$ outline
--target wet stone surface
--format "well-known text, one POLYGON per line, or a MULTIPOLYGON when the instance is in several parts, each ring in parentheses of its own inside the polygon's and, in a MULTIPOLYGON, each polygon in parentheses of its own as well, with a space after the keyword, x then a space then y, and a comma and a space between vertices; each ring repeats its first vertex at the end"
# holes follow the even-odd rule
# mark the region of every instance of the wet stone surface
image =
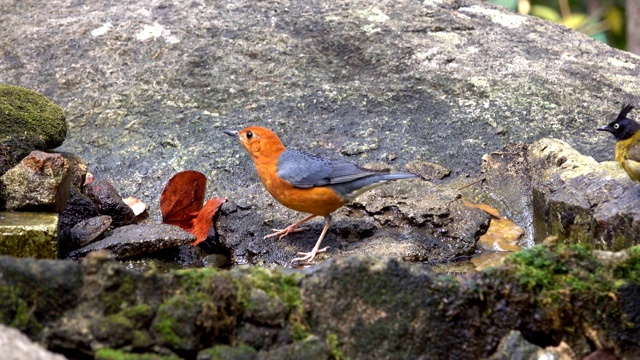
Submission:
MULTIPOLYGON (((389 256, 408 261, 441 262, 472 255, 475 251, 475 242, 486 231, 490 217, 482 211, 465 207, 462 203, 459 192, 421 180, 408 181, 389 183, 363 194, 352 203, 336 211, 333 224, 321 246, 329 246, 328 256, 342 258, 355 254, 366 254, 380 256, 389 256)), ((231 250, 235 262, 243 262, 287 265, 297 252, 310 250, 320 234, 322 222, 317 220, 310 221, 305 231, 288 235, 282 239, 262 239, 272 228, 289 225, 284 223, 276 225, 272 222, 265 224, 256 223, 251 217, 261 210, 257 205, 250 210, 243 210, 232 203, 224 204, 216 226, 221 244, 231 250)), ((282 215, 291 215, 289 222, 293 222, 304 216, 283 208, 282 215)), ((317 262, 325 260, 328 255, 319 254, 317 262)))
POLYGON ((92 200, 97 207, 98 211, 101 215, 109 215, 112 219, 114 227, 118 227, 135 223, 136 217, 132 209, 127 204, 122 201, 122 198, 110 181, 102 179, 94 181, 83 188, 84 193, 92 200))
POLYGON ((146 225, 131 225, 120 227, 115 229, 104 239, 90 244, 72 252, 67 256, 70 258, 78 258, 83 256, 92 251, 105 249, 110 251, 114 257, 121 259, 145 255, 164 249, 188 244, 195 241, 195 236, 174 225, 160 224, 148 224, 146 225))
POLYGON ((70 231, 70 235, 71 239, 78 248, 86 246, 95 240, 107 230, 111 224, 112 221, 110 216, 106 215, 96 216, 82 221, 72 227, 70 231))

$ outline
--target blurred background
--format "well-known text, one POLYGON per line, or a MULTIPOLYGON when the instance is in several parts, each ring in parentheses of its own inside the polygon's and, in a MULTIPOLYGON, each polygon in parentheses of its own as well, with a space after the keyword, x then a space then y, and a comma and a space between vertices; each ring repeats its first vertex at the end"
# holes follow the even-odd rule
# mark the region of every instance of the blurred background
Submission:
POLYGON ((532 15, 558 23, 588 35, 611 46, 640 55, 640 0, 488 0, 492 3, 503 6, 515 12, 532 15))

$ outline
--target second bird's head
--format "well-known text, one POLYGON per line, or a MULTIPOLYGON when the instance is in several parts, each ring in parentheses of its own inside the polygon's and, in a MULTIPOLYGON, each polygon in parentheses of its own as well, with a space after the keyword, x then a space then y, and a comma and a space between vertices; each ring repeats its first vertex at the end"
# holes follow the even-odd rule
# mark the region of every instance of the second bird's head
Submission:
POLYGON ((632 105, 626 105, 621 111, 615 120, 610 123, 606 126, 598 128, 597 130, 602 131, 606 131, 612 133, 618 141, 627 139, 634 135, 638 131, 640 130, 640 124, 632 119, 627 117, 628 113, 634 108, 632 105))
POLYGON ((278 156, 280 152, 284 151, 284 146, 278 136, 270 130, 266 128, 257 126, 251 126, 239 131, 224 130, 225 133, 238 139, 243 146, 254 159, 264 157, 278 156))

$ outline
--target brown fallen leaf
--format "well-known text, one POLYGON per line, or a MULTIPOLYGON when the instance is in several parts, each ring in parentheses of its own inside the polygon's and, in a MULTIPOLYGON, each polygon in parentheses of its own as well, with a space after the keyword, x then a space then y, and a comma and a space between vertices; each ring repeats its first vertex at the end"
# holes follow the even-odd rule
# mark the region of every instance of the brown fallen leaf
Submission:
POLYGON ((217 212, 220 207, 228 199, 217 197, 216 198, 208 200, 204 207, 199 211, 197 215, 192 221, 192 226, 188 231, 196 236, 196 240, 190 244, 194 246, 197 245, 203 241, 208 237, 210 229, 213 223, 213 217, 217 212))
POLYGON ((188 231, 191 226, 191 222, 197 215, 203 206, 206 187, 206 178, 202 173, 195 171, 189 170, 178 173, 171 178, 165 187, 160 199, 160 206, 163 217, 163 222, 169 224, 177 225, 188 231))
POLYGON ((486 233, 479 238, 477 245, 479 247, 487 250, 500 251, 518 251, 522 249, 518 244, 519 240, 524 236, 524 229, 507 218, 495 218, 491 220, 489 228, 486 233))
POLYGON ((507 218, 501 215, 497 209, 485 204, 476 204, 463 200, 465 206, 482 210, 492 216, 489 228, 486 233, 479 238, 476 246, 482 249, 494 251, 518 251, 522 249, 518 244, 519 240, 523 237, 525 233, 523 228, 507 218))
POLYGON ((497 209, 494 208, 486 204, 481 203, 479 204, 472 203, 463 199, 462 200, 464 205, 471 208, 476 208, 486 212, 487 213, 493 217, 498 219, 502 218, 502 216, 497 209))

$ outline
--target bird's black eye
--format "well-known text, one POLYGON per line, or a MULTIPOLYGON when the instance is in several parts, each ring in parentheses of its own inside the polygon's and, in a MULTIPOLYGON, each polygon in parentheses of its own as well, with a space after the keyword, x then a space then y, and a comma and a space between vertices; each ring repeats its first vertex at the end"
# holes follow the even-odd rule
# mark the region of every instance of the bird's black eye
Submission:
POLYGON ((619 129, 620 125, 617 123, 613 125, 613 128, 617 130, 619 129))
POLYGON ((250 131, 249 130, 246 134, 247 139, 251 139, 253 137, 253 133, 250 131))

